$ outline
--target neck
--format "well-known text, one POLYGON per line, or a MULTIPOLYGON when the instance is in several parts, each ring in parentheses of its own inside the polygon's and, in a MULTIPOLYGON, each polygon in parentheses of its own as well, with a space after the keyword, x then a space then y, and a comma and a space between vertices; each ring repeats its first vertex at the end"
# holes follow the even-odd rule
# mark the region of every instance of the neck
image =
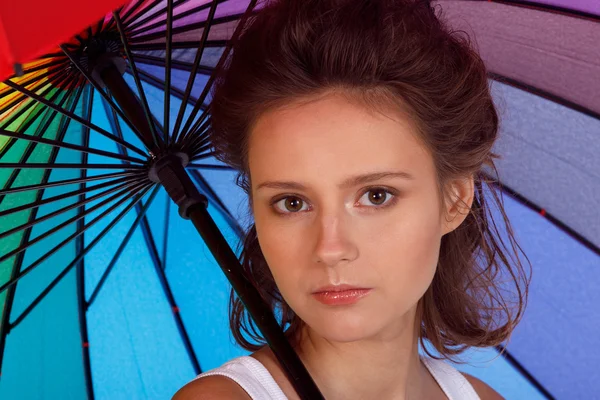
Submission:
POLYGON ((414 307, 397 326, 375 337, 353 342, 342 343, 329 341, 316 333, 306 326, 300 336, 296 351, 323 394, 328 400, 347 399, 388 399, 401 400, 420 399, 424 393, 425 382, 428 372, 420 360, 418 350, 418 331, 415 322, 415 311, 414 307))

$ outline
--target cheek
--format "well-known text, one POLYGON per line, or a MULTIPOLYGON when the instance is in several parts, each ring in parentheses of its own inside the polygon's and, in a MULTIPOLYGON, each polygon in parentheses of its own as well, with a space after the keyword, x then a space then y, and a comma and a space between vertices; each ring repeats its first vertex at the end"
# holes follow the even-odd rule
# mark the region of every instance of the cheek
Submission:
POLYGON ((381 260, 377 264, 387 266, 386 270, 381 270, 379 280, 394 288, 403 288, 402 291, 389 289, 396 295, 408 296, 415 301, 425 292, 431 283, 438 263, 441 239, 440 226, 441 221, 438 215, 430 211, 434 206, 423 207, 423 202, 419 208, 416 204, 406 209, 413 210, 409 213, 399 213, 387 222, 383 233, 371 247, 375 252, 372 256, 380 258, 385 256, 385 260, 381 260))
POLYGON ((262 224, 256 219, 256 226, 260 247, 271 272, 282 295, 286 298, 301 281, 302 274, 300 270, 300 264, 298 260, 299 248, 301 241, 297 234, 293 234, 287 230, 278 228, 272 221, 266 223, 266 229, 262 229, 262 224))

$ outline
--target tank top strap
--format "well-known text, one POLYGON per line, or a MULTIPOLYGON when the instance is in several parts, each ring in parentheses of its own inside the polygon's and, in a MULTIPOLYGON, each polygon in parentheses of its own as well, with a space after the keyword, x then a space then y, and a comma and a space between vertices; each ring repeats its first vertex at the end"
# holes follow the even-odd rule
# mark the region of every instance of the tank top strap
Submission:
POLYGON ((234 381, 254 400, 288 400, 267 369, 257 360, 249 356, 242 356, 233 359, 225 363, 219 367, 201 374, 194 379, 199 379, 203 377, 215 375, 225 376, 234 381))
POLYGON ((444 361, 432 358, 422 356, 421 359, 445 394, 449 400, 481 400, 480 398, 468 380, 456 368, 444 361))

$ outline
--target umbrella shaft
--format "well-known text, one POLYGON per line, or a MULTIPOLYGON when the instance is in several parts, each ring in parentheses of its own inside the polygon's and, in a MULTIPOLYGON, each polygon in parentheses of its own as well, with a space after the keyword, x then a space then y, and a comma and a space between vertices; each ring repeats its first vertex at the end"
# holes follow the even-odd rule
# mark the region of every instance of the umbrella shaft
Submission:
POLYGON ((121 108, 123 112, 143 136, 145 145, 152 149, 154 141, 151 131, 150 124, 146 116, 142 106, 116 66, 111 63, 102 69, 99 74, 110 93, 121 108))

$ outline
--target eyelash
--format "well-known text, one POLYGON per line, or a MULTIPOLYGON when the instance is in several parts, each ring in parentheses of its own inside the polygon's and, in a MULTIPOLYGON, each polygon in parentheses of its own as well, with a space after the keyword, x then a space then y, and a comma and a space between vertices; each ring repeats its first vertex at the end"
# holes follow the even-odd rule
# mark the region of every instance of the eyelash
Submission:
MULTIPOLYGON (((372 187, 365 188, 359 198, 359 200, 367 193, 374 191, 383 191, 389 195, 393 196, 390 201, 386 199, 387 203, 383 205, 366 206, 366 208, 376 209, 368 211, 371 212, 381 210, 392 206, 397 203, 398 197, 398 191, 394 189, 390 188, 376 186, 372 187)), ((300 211, 296 212, 284 212, 278 211, 275 205, 282 200, 289 198, 296 198, 301 200, 306 203, 308 203, 302 197, 295 195, 288 194, 288 195, 281 196, 275 199, 271 202, 271 206, 275 213, 283 217, 291 217, 301 213, 300 211)))

